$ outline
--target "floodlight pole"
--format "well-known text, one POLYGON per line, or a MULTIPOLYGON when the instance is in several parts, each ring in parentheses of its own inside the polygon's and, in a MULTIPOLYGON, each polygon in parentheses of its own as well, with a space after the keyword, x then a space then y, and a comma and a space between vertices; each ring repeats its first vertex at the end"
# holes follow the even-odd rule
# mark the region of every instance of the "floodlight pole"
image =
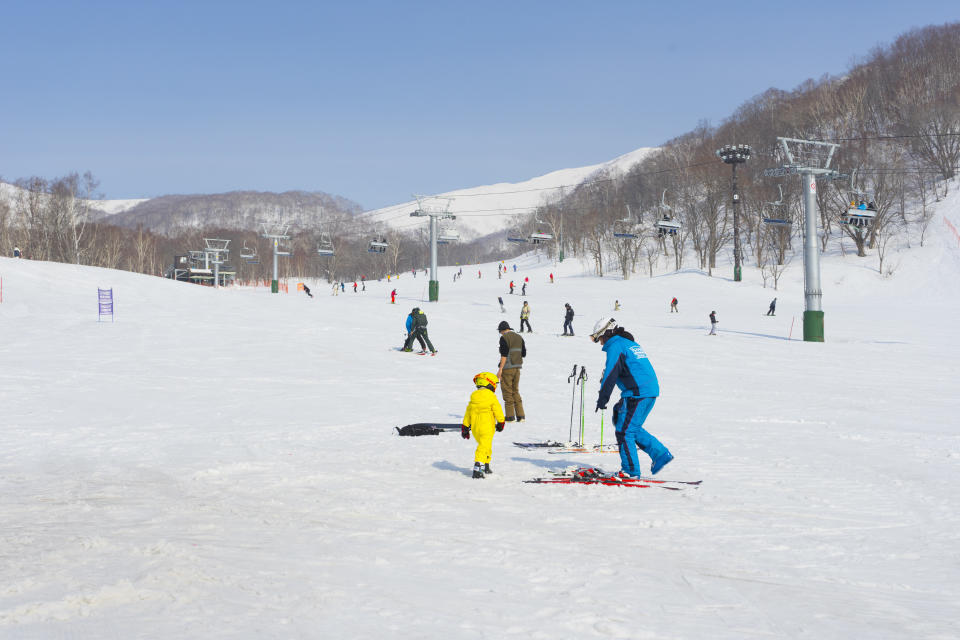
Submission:
MULTIPOLYGON (((430 217, 430 252, 431 260, 429 290, 429 302, 439 301, 439 283, 437 271, 438 267, 438 219, 456 219, 455 215, 451 214, 447 211, 436 213, 424 211, 421 205, 424 197, 415 197, 418 201, 418 208, 409 215, 412 217, 430 217)), ((448 199, 447 210, 449 206, 450 199, 448 199)))
POLYGON ((716 151, 716 155, 725 163, 732 167, 732 200, 734 224, 734 281, 738 282, 742 280, 741 253, 739 231, 739 195, 737 189, 737 165, 745 162, 750 158, 751 150, 750 145, 725 145, 716 151))
POLYGON ((802 185, 804 208, 804 283, 805 309, 803 317, 803 329, 804 341, 824 342, 824 313, 822 309, 822 294, 820 272, 820 252, 818 244, 817 225, 816 178, 822 176, 834 179, 841 175, 828 167, 839 144, 779 137, 778 141, 788 162, 786 166, 764 170, 765 177, 777 177, 795 174, 800 176, 802 185), (821 166, 812 166, 818 163, 802 164, 799 155, 791 152, 788 142, 797 145, 806 145, 820 148, 825 155, 821 166))

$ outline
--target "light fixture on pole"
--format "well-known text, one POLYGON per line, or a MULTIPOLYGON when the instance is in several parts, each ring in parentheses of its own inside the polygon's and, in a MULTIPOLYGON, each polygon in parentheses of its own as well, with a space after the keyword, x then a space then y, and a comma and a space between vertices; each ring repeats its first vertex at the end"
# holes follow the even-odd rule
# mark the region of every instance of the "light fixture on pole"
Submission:
POLYGON ((739 233, 739 195, 737 189, 737 165, 744 163, 751 157, 751 146, 742 144, 740 145, 725 145, 716 151, 716 155, 725 163, 732 167, 732 193, 734 228, 734 281, 742 281, 741 266, 741 251, 739 233))

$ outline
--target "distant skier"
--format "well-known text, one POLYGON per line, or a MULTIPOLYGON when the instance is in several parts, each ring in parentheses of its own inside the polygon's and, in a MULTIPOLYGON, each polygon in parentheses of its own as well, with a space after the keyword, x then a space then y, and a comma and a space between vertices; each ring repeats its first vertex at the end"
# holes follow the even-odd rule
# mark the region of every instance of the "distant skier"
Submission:
POLYGON ((674 297, 671 302, 670 311, 671 313, 676 312, 678 313, 678 301, 676 297, 674 297))
POLYGON ((354 293, 357 293, 358 291, 358 285, 356 281, 354 281, 353 284, 353 289, 354 293))
POLYGON ((615 305, 614 310, 617 311, 621 310, 621 306, 619 302, 619 300, 615 300, 615 305))
POLYGON ((391 304, 395 304, 395 301, 397 293, 396 289, 393 289, 390 294, 391 298, 391 304))
POLYGON ((506 313, 506 311, 502 297, 498 297, 498 301, 500 305, 502 313, 506 313))
POLYGON ((310 288, 305 284, 303 284, 303 291, 311 298, 313 297, 311 293, 310 288))
POLYGON ((478 279, 480 279, 482 278, 482 274, 481 270, 478 270, 478 279))
POLYGON ((573 330, 572 323, 574 316, 574 311, 569 303, 565 303, 565 315, 563 329, 563 335, 566 336, 566 335, 573 336, 574 334, 573 330))
POLYGON ((506 321, 501 321, 497 327, 500 334, 499 348, 500 358, 497 374, 501 381, 501 389, 503 396, 506 421, 514 421, 521 422, 525 419, 525 415, 519 389, 519 381, 524 357, 526 357, 526 351, 524 339, 513 331, 506 321))
POLYGON ((513 266, 513 271, 516 272, 517 270, 517 265, 515 264, 511 265, 513 266))
POLYGON ((332 294, 330 295, 337 296, 339 292, 339 287, 338 283, 334 282, 332 286, 332 294))
POLYGON ((17 258, 21 258, 22 256, 19 247, 14 247, 13 253, 13 257, 17 258))
POLYGON ((770 303, 768 311, 766 315, 769 316, 775 316, 776 304, 777 298, 775 297, 770 303))
POLYGON ((611 318, 598 320, 590 339, 601 344, 606 355, 606 361, 597 402, 596 410, 605 409, 615 386, 620 389, 620 399, 613 408, 613 420, 621 461, 621 473, 634 477, 641 476, 637 447, 651 458, 651 473, 656 474, 674 458, 662 443, 642 427, 660 393, 656 374, 643 348, 633 340, 633 336, 611 318))
POLYGON ((511 280, 509 284, 509 293, 510 295, 514 294, 514 282, 511 280))
POLYGON ((471 395, 462 422, 461 434, 464 439, 469 439, 472 432, 477 445, 473 470, 473 478, 482 479, 487 474, 491 474, 490 462, 492 457, 492 444, 494 433, 502 431, 505 425, 505 416, 495 393, 499 380, 495 374, 488 372, 482 372, 473 377, 473 381, 477 388, 471 395))
POLYGON ((530 308, 526 300, 525 302, 524 300, 520 315, 520 333, 523 333, 524 329, 525 324, 528 332, 532 333, 532 329, 529 320, 530 312, 530 308))
POLYGON ((711 330, 709 335, 717 335, 717 329, 716 329, 718 322, 716 316, 716 311, 712 311, 709 315, 710 320, 711 324, 711 330))
POLYGON ((341 292, 345 292, 345 283, 343 282, 341 282, 340 285, 341 292))
POLYGON ((549 279, 551 284, 554 283, 554 277, 553 273, 550 273, 549 275, 549 279))
POLYGON ((524 282, 521 288, 521 295, 525 296, 526 294, 527 282, 524 282))

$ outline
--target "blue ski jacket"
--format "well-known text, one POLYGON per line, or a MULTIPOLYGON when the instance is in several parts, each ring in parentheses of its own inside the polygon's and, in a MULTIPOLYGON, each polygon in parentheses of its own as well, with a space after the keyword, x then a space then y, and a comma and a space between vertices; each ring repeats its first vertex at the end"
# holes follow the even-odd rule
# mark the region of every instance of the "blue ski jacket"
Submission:
POLYGON ((602 349, 606 354, 606 362, 597 404, 598 408, 605 409, 615 385, 621 390, 621 398, 641 398, 658 397, 660 392, 657 376, 642 347, 638 344, 621 336, 615 335, 606 341, 602 349))

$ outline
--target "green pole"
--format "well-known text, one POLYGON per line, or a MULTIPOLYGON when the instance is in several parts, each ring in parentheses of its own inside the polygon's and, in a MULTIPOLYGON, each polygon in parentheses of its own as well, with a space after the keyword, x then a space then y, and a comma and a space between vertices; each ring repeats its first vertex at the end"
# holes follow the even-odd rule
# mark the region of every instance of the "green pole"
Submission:
POLYGON ((804 341, 820 342, 824 342, 824 311, 804 311, 803 318, 803 329, 804 341))
POLYGON ((432 302, 438 301, 439 297, 439 281, 435 280, 431 280, 429 283, 429 301, 432 302))

